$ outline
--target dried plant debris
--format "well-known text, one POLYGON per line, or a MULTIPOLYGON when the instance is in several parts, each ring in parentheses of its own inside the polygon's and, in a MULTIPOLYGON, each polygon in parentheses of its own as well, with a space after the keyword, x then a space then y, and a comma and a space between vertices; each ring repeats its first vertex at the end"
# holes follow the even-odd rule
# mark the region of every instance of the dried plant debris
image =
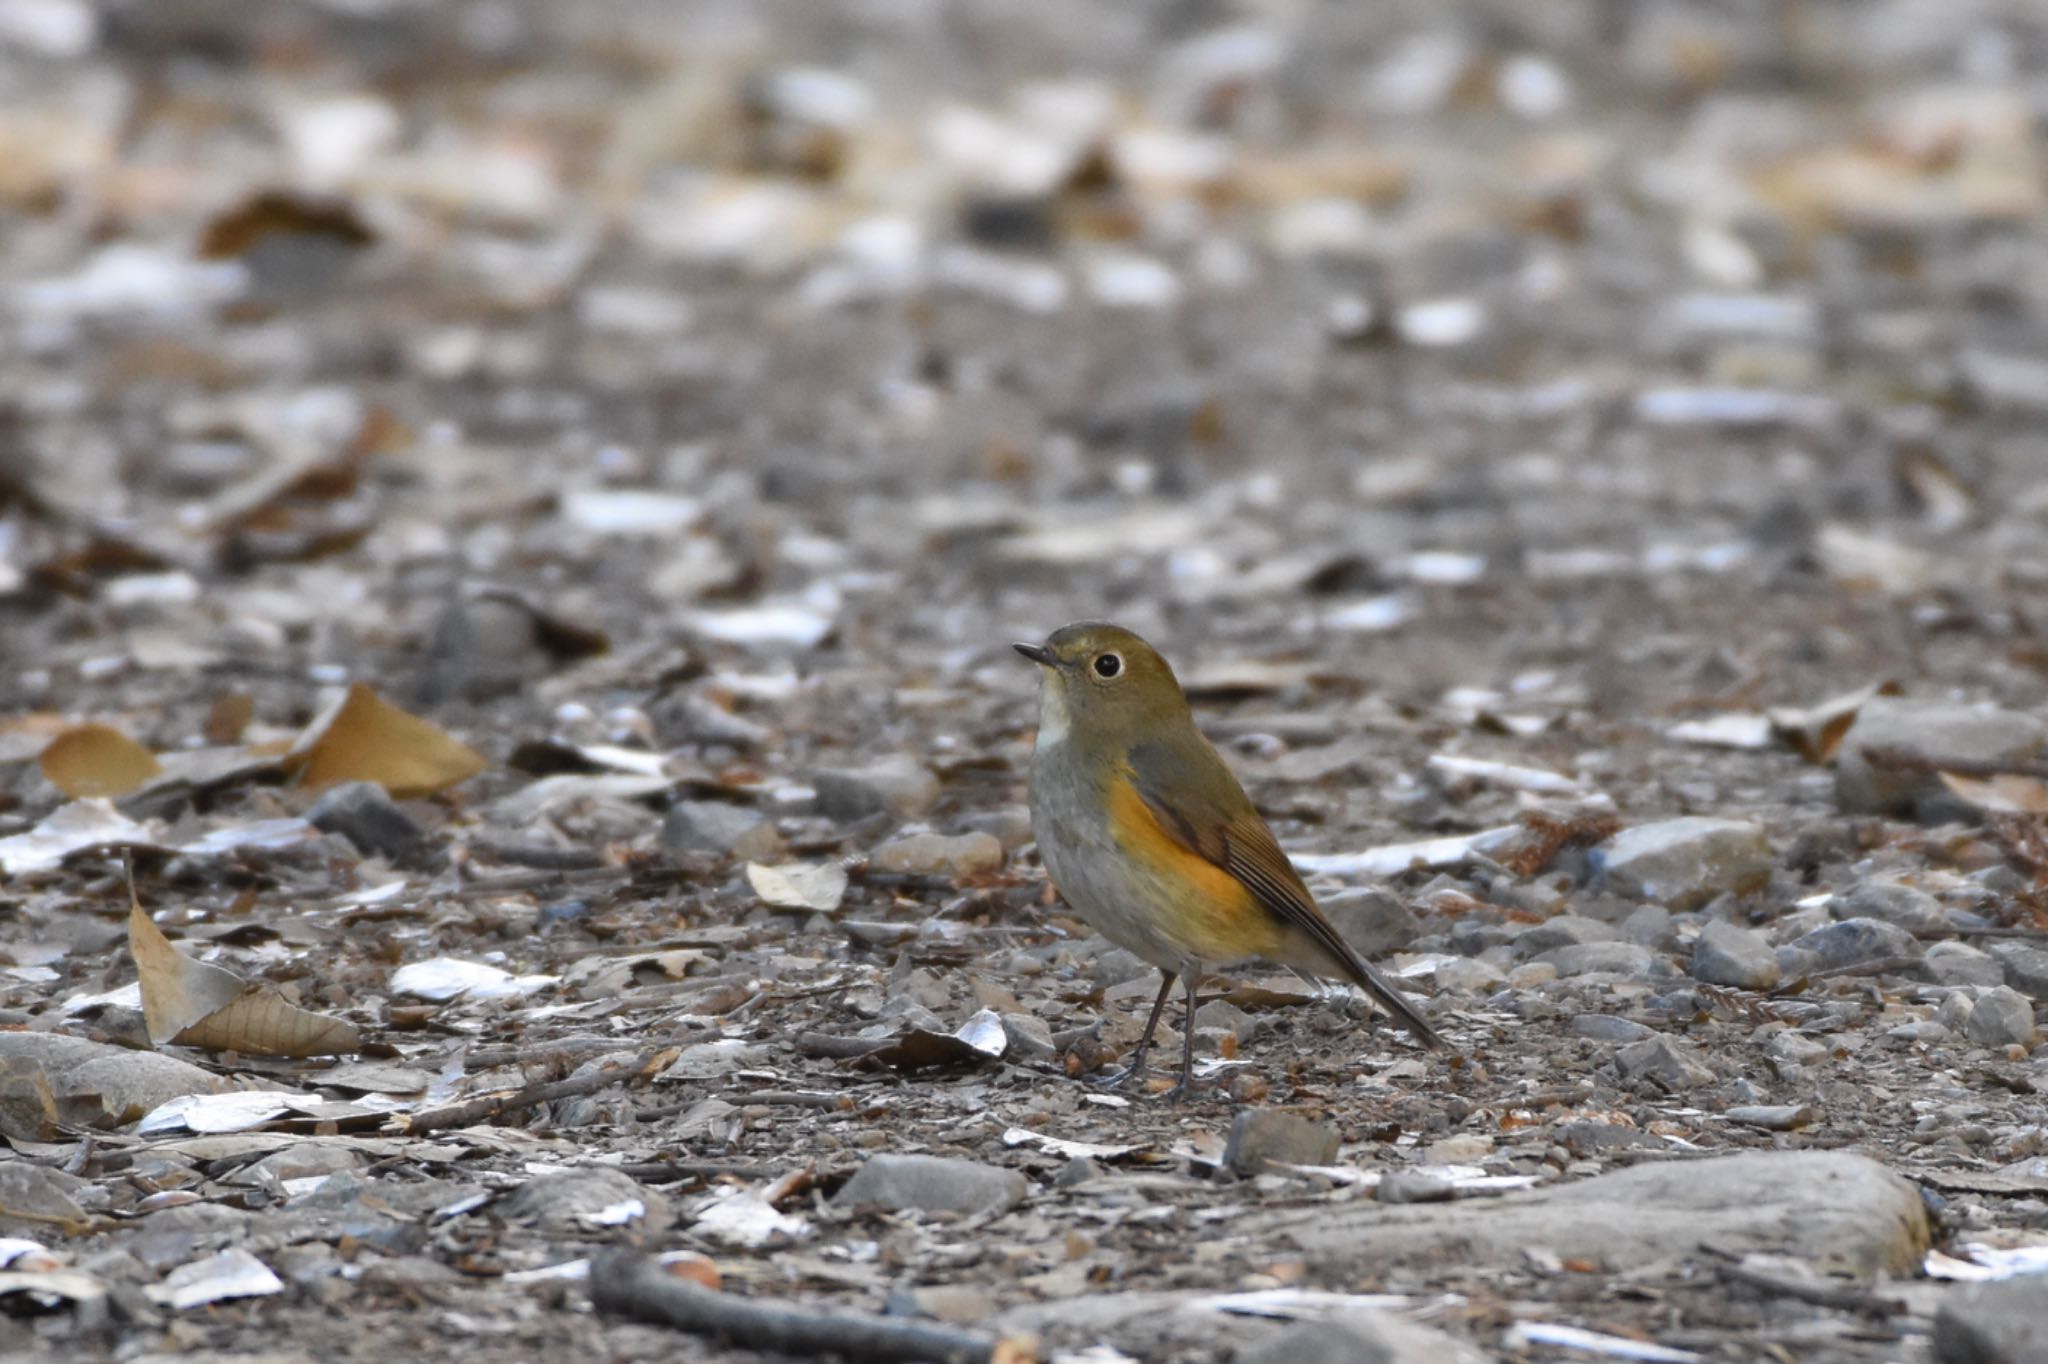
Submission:
POLYGON ((778 1350, 1074 1361, 1562 1358, 1988 1359, 2037 1315, 2048 943, 2048 197, 2041 120, 2048 33, 2035 0, 1936 3, 947 6, 542 3, 207 5, 0 0, 0 1355, 39 1361, 176 1354, 408 1358, 464 1345, 567 1360, 677 1354, 742 1364, 778 1350), (1191 1021, 1170 990, 1149 1067, 1126 1077, 1162 980, 1073 915, 1047 881, 1029 809, 1035 681, 1006 645, 1100 616, 1152 638, 1336 930, 1413 997, 1452 1046, 1425 1054, 1356 995, 1260 962, 1202 961, 1191 1021), (1177 1106, 1161 1094, 1185 1039, 1196 1085, 1177 1106))
POLYGON ((354 1024, 299 1008, 270 987, 248 982, 228 969, 192 958, 177 949, 142 909, 139 899, 131 899, 128 933, 129 948, 139 973, 143 1009, 150 1041, 255 1055, 306 1057, 359 1051, 362 1042, 354 1024))

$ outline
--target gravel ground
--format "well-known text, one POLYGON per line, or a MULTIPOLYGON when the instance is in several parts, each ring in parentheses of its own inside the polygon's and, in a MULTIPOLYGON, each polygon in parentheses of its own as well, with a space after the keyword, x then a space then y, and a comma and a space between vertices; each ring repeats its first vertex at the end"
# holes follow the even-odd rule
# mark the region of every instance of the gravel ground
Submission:
POLYGON ((14 1358, 375 1359, 489 1348, 512 1358, 815 1358, 791 1323, 810 1311, 845 1358, 888 1358, 853 1319, 957 1334, 898 1357, 1113 1360, 2015 1360, 2048 1356, 2048 1185, 2037 1008, 2048 986, 2048 722, 2048 14, 2029 0, 1731 3, 493 3, 0 0, 0 1239, 0 1352, 14 1358), (1007 645, 1092 616, 1137 628, 1175 661, 1198 712, 1347 937, 1407 983, 1456 1052, 1424 1053, 1357 1000, 1249 965, 1205 983, 1193 1100, 1097 1084, 1135 1041, 1157 974, 1091 935, 1047 887, 1023 808, 1036 678, 1007 645), (675 1285, 718 1330, 640 1322, 675 1285))

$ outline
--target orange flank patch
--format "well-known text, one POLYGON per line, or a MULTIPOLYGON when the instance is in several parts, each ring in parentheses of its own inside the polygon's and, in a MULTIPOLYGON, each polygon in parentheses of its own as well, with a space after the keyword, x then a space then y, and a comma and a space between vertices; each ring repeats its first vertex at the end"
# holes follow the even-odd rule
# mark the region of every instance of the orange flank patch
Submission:
POLYGON ((1207 962, 1223 962, 1268 955, 1281 948, 1285 928, 1259 904, 1251 891, 1230 872, 1194 851, 1164 825, 1128 780, 1110 785, 1107 819, 1116 839, 1158 898, 1150 908, 1168 919, 1170 936, 1186 944, 1192 954, 1207 962))

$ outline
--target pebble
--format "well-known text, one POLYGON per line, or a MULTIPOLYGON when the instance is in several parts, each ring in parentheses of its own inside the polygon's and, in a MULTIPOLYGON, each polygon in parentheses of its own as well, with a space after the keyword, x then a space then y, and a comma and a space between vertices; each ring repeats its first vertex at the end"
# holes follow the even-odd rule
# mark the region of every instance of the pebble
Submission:
POLYGON ((1434 978, 1439 989, 1466 994, 1485 994, 1501 988, 1506 982, 1506 975, 1500 968, 1485 960, 1466 957, 1442 963, 1437 967, 1434 978))
POLYGON ((1033 834, 1028 807, 1021 805, 1009 805, 963 815, 960 826, 969 831, 986 833, 996 837, 1006 851, 1012 851, 1032 841, 1033 834))
POLYGON ((1893 924, 1871 918, 1853 918, 1826 925, 1804 935, 1787 945, 1796 951, 1811 954, 1817 970, 1832 970, 1893 958, 1921 958, 1924 950, 1912 934, 1893 924))
POLYGON ((1624 1082, 1650 1080, 1670 1091, 1678 1091, 1714 1082, 1717 1078, 1713 1071, 1698 1061, 1689 1048, 1668 1037, 1659 1035, 1620 1047, 1614 1054, 1617 1072, 1624 1082))
POLYGON ((1984 951, 1965 943, 1949 941, 1932 944, 1927 948, 1923 961, 1924 971, 1934 984, 1946 986, 1996 986, 2006 983, 2006 970, 1997 958, 1984 951))
POLYGON ((1633 898, 1658 902, 1673 910, 1691 909, 1724 892, 1746 893, 1767 881, 1772 863, 1770 847, 1760 827, 1742 820, 1689 816, 1626 829, 1595 850, 1595 871, 1607 889, 1633 898))
POLYGON ((2011 1364, 2048 1358, 2048 1274, 2036 1273, 1949 1288, 1943 1292, 1933 1323, 1934 1360, 1939 1364, 2011 1364))
POLYGON ((1722 920, 1713 920, 1704 925, 1694 945, 1691 966, 1691 976, 1703 983, 1750 990, 1768 990, 1779 983, 1781 971, 1775 952, 1762 935, 1750 929, 1722 920))
POLYGON ((1661 905, 1643 903, 1628 913, 1621 923, 1621 935, 1627 941, 1634 942, 1658 951, 1671 951, 1677 947, 1677 939, 1670 912, 1661 905))
POLYGON ((1864 702, 1844 739, 1835 762, 1835 798, 1845 812, 1869 814, 1912 814, 1928 823, 1952 816, 1966 809, 1933 772, 1873 767, 1863 756, 1867 748, 1890 748, 1992 761, 2028 759, 2039 755, 2048 741, 2048 725, 2030 715, 1998 708, 1926 699, 1877 697, 1864 702))
POLYGON ((881 813, 905 820, 925 813, 937 799, 940 783, 928 769, 907 758, 894 758, 858 768, 824 769, 810 776, 819 812, 839 822, 851 822, 881 813))
POLYGON ((1895 882, 1871 881, 1860 885, 1847 894, 1834 897, 1829 906, 1838 919, 1869 918, 1893 924, 1918 937, 1937 937, 1949 931, 1948 916, 1938 899, 1923 890, 1895 882))
POLYGON ((1444 1177, 1416 1171, 1397 1170, 1384 1174, 1375 1192, 1379 1202, 1389 1204, 1404 1204, 1450 1202, 1456 1197, 1455 1185, 1444 1177))
POLYGON ((2001 965, 2005 984, 2037 1000, 2048 999, 2048 952, 2021 942, 2006 941, 1992 943, 1984 950, 2001 965))
POLYGON ((1034 1015, 1010 1012, 999 1015, 1009 1042, 1004 1057, 1013 1061, 1051 1058, 1056 1049, 1050 1027, 1044 1020, 1034 1015))
POLYGON ((1728 1108, 1723 1116, 1733 1122, 1770 1131, 1789 1131, 1810 1125, 1819 1120, 1818 1110, 1806 1105, 1751 1105, 1728 1108))
POLYGON ((562 1173, 540 1176, 522 1185, 502 1204, 506 1218, 553 1232, 585 1232, 637 1200, 642 1210, 639 1216, 631 1219, 635 1224, 656 1227, 667 1223, 668 1201, 620 1171, 595 1166, 562 1173))
POLYGON ((1963 1029, 1968 1039, 1990 1047, 2013 1045, 2032 1048, 2039 1040, 2032 1001, 2017 991, 2002 985, 1985 991, 1977 997, 1963 1029))
POLYGON ((1566 914, 1559 915, 1540 923, 1532 925, 1514 939, 1514 950, 1522 957, 1534 957, 1561 947, 1615 941, 1622 936, 1614 926, 1595 919, 1566 914))
POLYGON ((1028 1181, 1017 1171, 987 1166, 968 1160, 921 1155, 884 1154, 871 1157, 832 1198, 832 1206, 843 1210, 876 1209, 969 1215, 1000 1213, 1018 1205, 1030 1191, 1028 1181))
POLYGON ((1822 1060, 1831 1054, 1831 1047, 1814 1038, 1798 1032, 1786 1031, 1774 1035, 1765 1046, 1766 1056, 1774 1061, 1803 1066, 1822 1060))
POLYGON ((682 801, 670 806, 664 816, 660 836, 662 847, 673 852, 705 852, 751 861, 779 860, 785 846, 772 821, 759 811, 727 802, 707 801, 682 801))
POLYGON ((1336 1160, 1341 1138, 1337 1128, 1281 1110, 1254 1108, 1239 1113, 1232 1125, 1223 1156, 1225 1165, 1242 1176, 1258 1175, 1272 1163, 1304 1165, 1330 1165, 1336 1160))
POLYGON ((364 781, 342 783, 324 791, 306 812, 306 821, 318 829, 346 837, 363 854, 399 859, 417 847, 425 832, 377 783, 364 781))
POLYGON ((1574 1016, 1567 1028, 1571 1035, 1602 1042, 1617 1043, 1636 1042, 1656 1035, 1653 1029, 1637 1021, 1612 1015, 1587 1013, 1574 1016))
POLYGON ((1572 944, 1546 953, 1541 960, 1554 966, 1561 978, 1596 973, 1641 977, 1652 975, 1665 963, 1647 948, 1634 943, 1615 941, 1572 944))
POLYGON ((1329 1320, 1296 1322, 1233 1354, 1234 1364, 1482 1364, 1485 1356, 1473 1347, 1449 1335, 1377 1311, 1359 1310, 1329 1320))
POLYGON ((1000 869, 1003 859, 1003 845, 994 835, 981 831, 954 836, 926 833, 905 835, 888 841, 875 849, 870 862, 874 870, 891 873, 961 877, 983 874, 1000 869))
POLYGON ((1415 915, 1400 898, 1379 886, 1339 891, 1321 899, 1321 907, 1340 935, 1364 957, 1371 959, 1409 946, 1421 932, 1421 926, 1415 915))

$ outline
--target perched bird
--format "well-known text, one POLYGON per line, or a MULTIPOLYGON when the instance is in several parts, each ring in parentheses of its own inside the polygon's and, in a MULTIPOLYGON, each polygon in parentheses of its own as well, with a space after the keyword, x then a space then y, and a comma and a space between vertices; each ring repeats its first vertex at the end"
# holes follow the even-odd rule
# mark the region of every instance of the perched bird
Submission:
POLYGON ((1119 1082, 1140 1074, 1163 1008, 1177 978, 1184 982, 1187 1009, 1178 1097, 1187 1092, 1192 1074, 1196 985, 1205 965, 1261 958, 1319 977, 1343 978, 1360 987, 1423 1043, 1439 1048, 1443 1041, 1409 999, 1365 962, 1331 925, 1221 756, 1200 732, 1168 662, 1140 637, 1111 623, 1081 622, 1061 627, 1041 643, 1016 643, 1015 650, 1041 667, 1040 716, 1029 781, 1033 832, 1052 881, 1072 909, 1109 939, 1159 968, 1165 975, 1132 1060, 1119 1082))

